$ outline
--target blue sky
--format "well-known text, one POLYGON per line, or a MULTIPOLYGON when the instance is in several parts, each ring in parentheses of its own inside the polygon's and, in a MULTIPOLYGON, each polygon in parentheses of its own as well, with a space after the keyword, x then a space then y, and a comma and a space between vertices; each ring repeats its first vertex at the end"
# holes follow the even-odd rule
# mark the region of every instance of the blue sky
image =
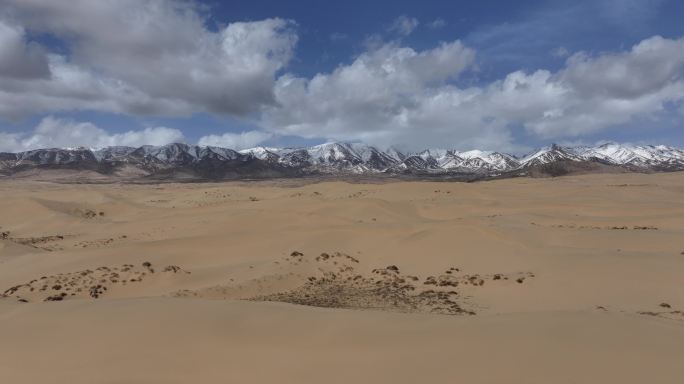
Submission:
POLYGON ((18 57, 5 62, 0 58, 0 93, 0 150, 17 150, 39 145, 84 145, 160 143, 167 140, 240 147, 255 145, 310 145, 330 140, 361 141, 382 145, 496 149, 519 153, 552 142, 584 144, 605 140, 684 146, 684 59, 680 53, 684 48, 684 2, 672 0, 518 1, 274 1, 270 0, 185 2, 160 0, 95 2, 1 0, 0 57, 18 57), (662 75, 661 81, 649 83, 655 71, 662 75), (649 63, 667 63, 658 69, 649 63))
POLYGON ((438 42, 459 39, 478 50, 483 71, 482 80, 493 80, 518 69, 559 68, 564 60, 550 54, 555 48, 562 47, 574 52, 584 50, 600 52, 628 48, 643 39, 655 35, 676 38, 684 34, 681 16, 684 12, 684 3, 677 1, 643 0, 609 0, 563 1, 528 0, 511 1, 493 0, 469 1, 363 1, 325 2, 310 0, 292 2, 263 0, 245 2, 209 1, 205 3, 212 9, 212 20, 218 24, 227 20, 257 20, 268 17, 281 17, 298 21, 301 39, 297 48, 298 58, 291 63, 290 70, 300 75, 311 76, 318 72, 328 72, 341 63, 348 62, 364 50, 364 40, 374 34, 383 34, 396 18, 403 16, 415 18, 421 23, 420 27, 403 41, 416 49, 428 49, 438 42), (439 20, 445 22, 434 29, 429 24, 439 20))

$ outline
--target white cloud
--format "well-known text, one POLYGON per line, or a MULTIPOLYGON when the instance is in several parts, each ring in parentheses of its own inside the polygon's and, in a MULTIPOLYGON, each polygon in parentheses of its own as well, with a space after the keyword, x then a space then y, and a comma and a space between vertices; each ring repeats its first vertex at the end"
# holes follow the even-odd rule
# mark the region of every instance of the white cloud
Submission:
POLYGON ((21 148, 20 140, 22 135, 16 133, 12 133, 0 132, 0 152, 15 152, 21 148))
POLYGON ((203 146, 213 146, 233 149, 236 150, 248 149, 256 146, 271 138, 273 135, 269 133, 260 131, 248 131, 240 133, 225 133, 221 135, 209 135, 200 138, 198 145, 203 146))
POLYGON ((110 135, 105 141, 108 146, 128 146, 135 147, 143 145, 163 145, 173 143, 185 142, 185 138, 183 134, 180 130, 166 127, 150 127, 135 131, 129 131, 119 134, 110 135))
POLYGON ((434 29, 440 29, 446 27, 447 23, 444 19, 440 18, 438 18, 427 24, 429 28, 434 29))
POLYGON ((667 104, 684 102, 684 38, 676 40, 654 37, 643 41, 626 52, 593 56, 580 53, 568 58, 565 68, 555 73, 544 70, 527 73, 520 71, 511 73, 501 80, 479 87, 459 88, 451 81, 473 63, 474 52, 457 41, 421 52, 391 44, 364 53, 351 63, 328 74, 319 74, 310 79, 287 76, 281 77, 276 84, 278 106, 264 108, 262 124, 274 133, 343 140, 362 140, 377 144, 402 143, 415 147, 440 146, 478 147, 496 149, 513 149, 511 126, 523 126, 530 135, 545 139, 572 138, 658 114, 667 104))
POLYGON ((31 78, 44 78, 49 76, 49 70, 45 53, 41 48, 34 44, 27 43, 24 30, 21 26, 12 25, 0 19, 0 78, 4 77, 8 77, 24 79, 31 78))
POLYGON ((131 130, 123 133, 111 134, 89 122, 80 122, 48 116, 41 120, 31 133, 23 134, 0 132, 0 151, 16 152, 42 148, 83 147, 131 146, 135 147, 143 145, 162 145, 175 142, 184 142, 185 138, 180 130, 163 127, 152 127, 136 131, 131 130))
POLYGON ((631 99, 658 91, 681 80, 684 63, 684 38, 675 40, 654 36, 635 45, 630 51, 613 54, 605 54, 593 57, 581 52, 570 57, 567 62, 567 67, 561 74, 562 80, 572 84, 574 88, 584 96, 631 99))
POLYGON ((420 22, 415 18, 411 18, 403 15, 396 18, 388 29, 391 32, 397 33, 403 36, 407 36, 411 34, 418 26, 420 22))
POLYGON ((201 11, 195 3, 176 0, 136 0, 102 1, 78 0, 59 2, 47 0, 5 0, 4 13, 0 10, 0 20, 11 20, 23 28, 10 28, 8 23, 0 24, 0 73, 22 69, 14 62, 30 60, 35 68, 32 72, 49 69, 52 76, 17 76, 0 83, 0 117, 13 118, 31 113, 78 109, 84 109, 132 114, 186 115, 198 112, 221 114, 245 115, 273 101, 273 85, 276 74, 290 61, 297 39, 293 22, 277 18, 251 22, 235 22, 212 32, 207 28, 201 11), (26 43, 25 30, 54 35, 68 47, 69 56, 53 53, 47 64, 41 49, 26 43), (11 63, 4 53, 10 49, 13 53, 23 52, 24 56, 14 54, 11 63))
POLYGON ((455 141, 460 138, 477 136, 479 124, 472 126, 469 115, 462 115, 460 120, 443 121, 444 114, 433 115, 427 111, 455 108, 450 103, 466 103, 470 92, 443 94, 438 90, 444 83, 456 78, 473 64, 475 54, 472 50, 455 41, 424 52, 389 44, 363 54, 349 65, 340 67, 330 74, 319 74, 311 79, 284 76, 278 80, 275 93, 280 106, 265 108, 262 123, 274 132, 286 135, 296 135, 310 138, 321 137, 339 140, 359 140, 377 144, 408 143, 419 146, 435 140, 435 136, 442 134, 441 140, 455 141))
POLYGON ((564 95, 558 98, 553 106, 542 113, 536 113, 526 117, 524 122, 530 131, 542 137, 576 136, 627 123, 635 119, 652 117, 663 111, 668 103, 684 102, 684 38, 673 40, 656 36, 644 40, 625 52, 604 54, 592 57, 584 53, 575 54, 568 59, 565 68, 546 81, 546 85, 562 89, 564 95))
MULTIPOLYGON (((623 52, 570 55, 560 70, 515 71, 492 83, 467 86, 457 81, 464 72, 475 68, 475 51, 454 40, 423 51, 383 41, 382 35, 373 35, 366 40, 366 51, 347 64, 309 78, 282 73, 292 58, 297 39, 295 22, 276 18, 208 27, 205 8, 192 1, 176 0, 61 1, 41 0, 0 0, 0 118, 16 119, 41 113, 86 110, 138 115, 186 116, 198 113, 245 116, 270 133, 336 140, 360 140, 378 144, 408 144, 415 147, 452 145, 502 149, 513 147, 511 127, 521 127, 534 138, 571 140, 605 129, 657 117, 665 110, 684 111, 684 39, 652 37, 623 52), (61 41, 65 49, 56 52, 30 41, 35 34, 47 34, 61 41)), ((33 133, 0 133, 0 148, 23 149, 39 145, 96 146, 127 143, 132 146, 183 139, 179 130, 155 128, 112 135, 92 124, 46 118, 33 133)), ((214 135, 202 138, 204 143, 238 148, 256 145, 269 138, 262 130, 236 134, 214 135)), ((399 41, 416 30, 419 20, 402 15, 388 27, 399 41)), ((494 35, 507 38, 512 32, 551 33, 546 29, 506 24, 494 35)), ((545 26, 569 20, 563 11, 551 18, 542 18, 545 26)), ((506 48, 485 38, 472 39, 487 47, 506 48)), ((571 54, 561 46, 550 53, 562 58, 571 54)), ((444 24, 439 18, 426 25, 433 28, 444 24)))

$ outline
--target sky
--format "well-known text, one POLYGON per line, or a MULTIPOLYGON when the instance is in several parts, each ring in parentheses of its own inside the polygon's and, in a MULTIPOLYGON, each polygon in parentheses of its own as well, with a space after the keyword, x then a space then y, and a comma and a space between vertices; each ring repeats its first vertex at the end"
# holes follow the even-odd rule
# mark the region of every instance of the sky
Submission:
POLYGON ((607 141, 684 146, 684 2, 677 0, 592 0, 582 1, 522 0, 436 1, 376 0, 335 2, 306 0, 193 1, 179 0, 0 0, 0 151, 19 151, 45 147, 84 147, 159 145, 174 142, 244 149, 255 146, 306 146, 332 141, 360 142, 381 147, 394 146, 411 150, 431 148, 496 150, 519 154, 547 144, 590 145, 607 141))

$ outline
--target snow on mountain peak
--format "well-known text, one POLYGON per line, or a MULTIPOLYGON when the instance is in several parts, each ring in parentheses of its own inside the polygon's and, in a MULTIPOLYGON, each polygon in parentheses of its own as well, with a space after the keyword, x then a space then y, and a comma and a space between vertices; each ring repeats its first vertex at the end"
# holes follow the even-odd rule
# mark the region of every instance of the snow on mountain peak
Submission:
POLYGON ((135 164, 147 167, 164 168, 201 166, 216 167, 229 160, 234 164, 244 163, 249 165, 255 159, 286 168, 294 168, 317 172, 331 173, 424 172, 435 173, 446 172, 495 174, 523 169, 559 161, 598 161, 602 163, 639 169, 684 170, 684 150, 663 145, 637 145, 608 142, 592 147, 565 147, 554 144, 537 150, 521 158, 509 154, 475 149, 466 151, 442 149, 428 149, 418 152, 404 153, 392 147, 383 150, 360 143, 343 143, 331 142, 305 148, 279 148, 262 146, 236 151, 226 148, 207 146, 197 146, 176 143, 162 146, 122 147, 111 147, 99 149, 50 149, 36 150, 13 154, 3 154, 3 168, 34 163, 44 165, 72 164, 82 161, 135 164))

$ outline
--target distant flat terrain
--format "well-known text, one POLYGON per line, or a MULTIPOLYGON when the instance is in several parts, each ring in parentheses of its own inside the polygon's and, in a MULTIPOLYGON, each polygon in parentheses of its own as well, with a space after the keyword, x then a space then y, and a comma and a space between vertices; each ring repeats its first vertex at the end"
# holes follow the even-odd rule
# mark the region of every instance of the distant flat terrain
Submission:
POLYGON ((684 365, 684 172, 651 174, 600 174, 551 178, 518 178, 474 183, 403 181, 377 183, 286 180, 200 184, 63 184, 15 179, 0 181, 0 294, 0 383, 186 383, 190 382, 373 383, 456 382, 482 383, 682 383, 684 365))

